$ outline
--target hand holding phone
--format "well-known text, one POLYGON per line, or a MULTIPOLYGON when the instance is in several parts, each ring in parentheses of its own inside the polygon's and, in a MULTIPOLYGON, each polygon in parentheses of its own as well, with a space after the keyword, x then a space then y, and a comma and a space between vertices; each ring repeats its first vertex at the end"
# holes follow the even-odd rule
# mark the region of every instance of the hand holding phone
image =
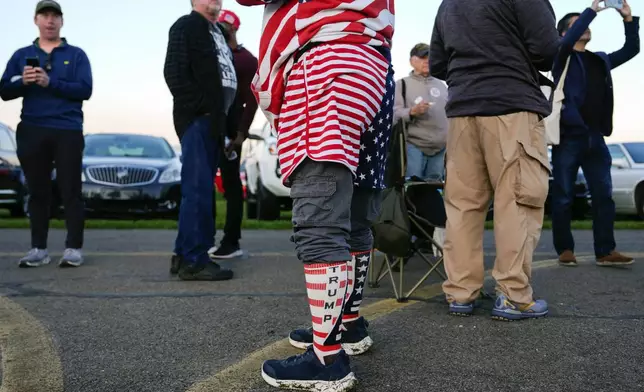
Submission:
POLYGON ((38 57, 30 57, 26 59, 26 65, 29 67, 36 68, 40 67, 40 62, 38 57))
POLYGON ((605 7, 610 8, 614 8, 618 10, 622 10, 624 7, 624 0, 604 0, 604 3, 605 7))

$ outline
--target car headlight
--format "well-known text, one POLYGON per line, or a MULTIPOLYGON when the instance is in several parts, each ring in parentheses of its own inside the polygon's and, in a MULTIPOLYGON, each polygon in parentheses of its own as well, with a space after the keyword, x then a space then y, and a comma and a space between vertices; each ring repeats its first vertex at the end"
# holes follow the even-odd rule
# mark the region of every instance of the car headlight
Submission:
POLYGON ((82 171, 81 174, 81 182, 83 183, 87 182, 86 176, 84 171, 82 171))
POLYGON ((181 180, 181 168, 177 166, 172 166, 162 172, 161 176, 159 178, 159 183, 165 183, 180 182, 181 180))

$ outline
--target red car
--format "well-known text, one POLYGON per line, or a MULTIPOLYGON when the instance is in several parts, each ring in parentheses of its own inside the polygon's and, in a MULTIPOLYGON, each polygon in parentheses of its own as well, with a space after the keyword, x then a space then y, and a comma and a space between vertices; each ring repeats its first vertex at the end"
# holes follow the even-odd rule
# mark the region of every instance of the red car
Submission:
MULTIPOLYGON (((215 188, 218 193, 224 194, 225 191, 223 185, 223 181, 221 175, 221 171, 218 169, 214 180, 215 188)), ((246 174, 243 165, 240 168, 240 177, 242 184, 243 199, 246 200, 247 195, 246 174)))

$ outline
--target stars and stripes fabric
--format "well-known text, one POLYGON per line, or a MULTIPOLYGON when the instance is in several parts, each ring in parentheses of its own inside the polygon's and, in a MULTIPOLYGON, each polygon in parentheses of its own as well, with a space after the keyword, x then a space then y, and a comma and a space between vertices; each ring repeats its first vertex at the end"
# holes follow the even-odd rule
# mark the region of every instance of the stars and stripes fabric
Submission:
POLYGON ((339 353, 341 349, 341 336, 342 316, 347 288, 347 262, 339 262, 335 263, 320 263, 306 264, 304 268, 308 298, 312 317, 313 337, 313 346, 316 354, 321 363, 325 365, 325 358, 339 353))
POLYGON ((379 110, 372 122, 361 136, 360 149, 361 150, 359 164, 357 168, 354 185, 360 187, 376 189, 385 189, 385 184, 384 179, 390 140, 393 124, 393 110, 395 95, 395 85, 393 69, 390 69, 386 81, 385 93, 379 110))
POLYGON ((393 83, 390 62, 376 49, 368 45, 325 44, 316 47, 305 53, 293 67, 286 86, 284 104, 280 112, 280 122, 278 130, 278 153, 283 183, 288 186, 288 179, 293 172, 307 157, 316 161, 336 162, 344 165, 355 175, 362 156, 364 177, 356 177, 358 185, 380 186, 383 178, 382 172, 383 164, 377 160, 385 156, 383 146, 387 139, 386 119, 391 124, 392 114, 383 109, 383 102, 393 101, 393 88, 388 98, 389 87, 387 80, 390 75, 393 83))
POLYGON ((352 253, 352 259, 347 264, 348 278, 346 299, 342 317, 342 322, 347 323, 355 321, 360 318, 359 313, 363 297, 363 293, 367 278, 367 274, 370 262, 371 251, 357 252, 352 253))
POLYGON ((259 61, 258 70, 253 82, 253 91, 263 112, 275 129, 279 129, 279 114, 283 105, 284 91, 288 77, 295 62, 295 54, 306 45, 312 43, 335 43, 365 45, 390 48, 394 30, 395 15, 394 0, 236 0, 239 4, 249 6, 265 5, 262 36, 260 40, 259 61))

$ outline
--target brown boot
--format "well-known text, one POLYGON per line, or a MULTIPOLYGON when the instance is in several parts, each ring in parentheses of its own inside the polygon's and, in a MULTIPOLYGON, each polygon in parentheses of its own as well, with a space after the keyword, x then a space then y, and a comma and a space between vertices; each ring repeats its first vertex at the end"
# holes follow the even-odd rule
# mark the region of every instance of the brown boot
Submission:
POLYGON ((562 266, 572 267, 576 267, 578 265, 577 260, 573 252, 569 250, 566 250, 560 254, 559 257, 559 264, 562 266))
POLYGON ((607 267, 616 266, 623 266, 633 264, 634 260, 633 258, 624 255, 616 251, 612 251, 609 255, 599 258, 597 258, 596 263, 599 266, 607 267))

